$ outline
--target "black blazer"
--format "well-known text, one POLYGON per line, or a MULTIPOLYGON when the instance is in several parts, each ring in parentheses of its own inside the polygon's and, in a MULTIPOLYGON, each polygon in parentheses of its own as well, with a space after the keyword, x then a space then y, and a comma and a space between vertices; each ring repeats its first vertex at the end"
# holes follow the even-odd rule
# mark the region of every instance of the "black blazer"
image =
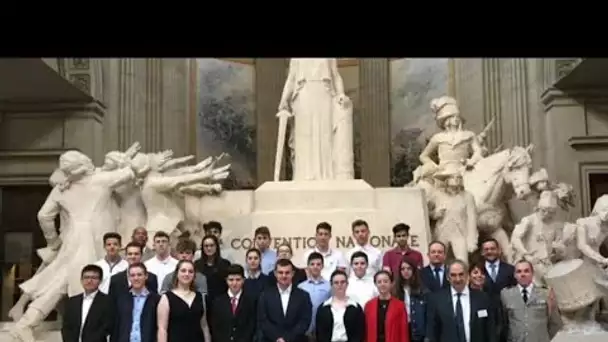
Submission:
POLYGON ((258 294, 252 295, 243 291, 239 298, 235 315, 232 312, 230 298, 227 292, 220 295, 215 299, 212 307, 213 313, 212 315, 211 326, 213 333, 212 338, 213 342, 251 342, 256 333, 257 297, 258 294))
MULTIPOLYGON (((110 280, 110 284, 108 293, 115 301, 123 295, 129 293, 130 288, 127 277, 127 270, 114 274, 110 280)), ((148 277, 146 283, 146 287, 150 293, 158 293, 158 281, 156 275, 148 271, 148 277)))
MULTIPOLYGON (((349 301, 348 305, 344 313, 344 323, 347 335, 348 342, 363 342, 365 338, 365 327, 366 323, 363 308, 357 303, 353 301, 349 301)), ((318 308, 315 321, 315 330, 316 342, 331 342, 334 322, 333 318, 333 314, 331 310, 331 298, 318 308)))
POLYGON ((260 342, 276 342, 277 339, 282 338, 286 341, 291 342, 308 342, 306 334, 310 326, 312 318, 312 305, 310 297, 307 292, 292 285, 291 292, 286 313, 284 313, 279 292, 277 286, 268 287, 261 295, 258 302, 258 312, 257 314, 260 342))
MULTIPOLYGON (((130 336, 133 320, 132 314, 134 303, 132 294, 129 291, 119 296, 116 305, 114 331, 110 340, 112 342, 130 342, 130 336)), ((142 311, 140 320, 141 342, 157 342, 157 307, 160 297, 156 292, 150 292, 147 298, 142 311)))
MULTIPOLYGON (((82 328, 82 342, 107 342, 107 337, 111 335, 113 327, 113 302, 110 297, 101 292, 97 292, 94 298, 82 328)), ((68 299, 66 304, 65 309, 61 333, 64 342, 79 342, 81 329, 83 294, 79 294, 68 299)))
MULTIPOLYGON (((308 279, 307 275, 305 270, 300 268, 295 268, 295 271, 292 282, 294 286, 296 286, 305 281, 308 279)), ((274 270, 268 274, 269 285, 272 287, 276 287, 277 281, 276 277, 274 274, 274 270)))
POLYGON ((424 286, 428 291, 432 292, 436 292, 442 289, 446 289, 450 287, 449 282, 447 278, 448 269, 447 265, 444 265, 443 280, 441 287, 435 276, 434 270, 430 264, 421 270, 421 279, 424 286))
MULTIPOLYGON (((453 300, 452 301, 451 289, 444 289, 429 296, 427 311, 427 328, 426 337, 429 342, 458 342, 453 300)), ((496 342, 496 333, 494 313, 490 299, 484 292, 473 290, 469 290, 470 310, 470 318, 469 322, 471 342, 496 342), (480 317, 481 312, 485 313, 487 317, 480 317)))
MULTIPOLYGON (((511 287, 517 284, 514 275, 515 269, 513 265, 500 261, 497 275, 495 283, 492 279, 489 274, 487 274, 484 286, 484 292, 491 296, 500 298, 500 293, 502 289, 511 287)), ((485 261, 483 265, 485 269, 485 261)))

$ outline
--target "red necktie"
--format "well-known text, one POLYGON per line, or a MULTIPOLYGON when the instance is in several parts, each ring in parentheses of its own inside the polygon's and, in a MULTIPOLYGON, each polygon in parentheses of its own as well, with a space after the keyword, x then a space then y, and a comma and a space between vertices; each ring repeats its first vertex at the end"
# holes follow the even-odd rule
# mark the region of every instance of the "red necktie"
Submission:
POLYGON ((232 313, 234 314, 236 313, 237 305, 237 297, 231 297, 231 305, 232 313))

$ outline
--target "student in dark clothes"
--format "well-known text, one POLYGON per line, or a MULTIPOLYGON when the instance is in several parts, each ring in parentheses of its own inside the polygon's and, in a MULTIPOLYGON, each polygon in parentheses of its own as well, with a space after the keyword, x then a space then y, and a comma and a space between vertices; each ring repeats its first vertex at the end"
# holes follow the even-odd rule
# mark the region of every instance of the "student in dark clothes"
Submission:
POLYGON ((226 281, 226 274, 228 267, 232 264, 227 260, 222 258, 220 254, 219 241, 214 235, 207 235, 202 239, 201 246, 201 258, 195 262, 196 271, 201 273, 206 276, 208 292, 205 299, 207 316, 208 321, 211 322, 213 310, 212 309, 212 305, 215 299, 220 295, 226 292, 228 289, 226 281))
POLYGON ((330 282, 332 290, 332 296, 319 307, 316 314, 315 331, 316 342, 332 342, 334 341, 363 342, 365 337, 365 316, 362 308, 355 300, 351 299, 346 296, 346 290, 348 286, 348 276, 343 270, 335 270, 330 277, 330 282))
MULTIPOLYGON (((277 249, 277 260, 284 259, 291 260, 293 256, 293 251, 290 244, 286 243, 282 243, 284 244, 279 245, 277 249)), ((295 271, 292 282, 294 286, 296 286, 303 282, 307 280, 307 275, 305 270, 294 266, 295 271)), ((276 285, 277 281, 273 271, 269 273, 269 282, 272 286, 276 285)))
POLYGON ((406 307, 411 342, 423 342, 426 328, 426 304, 428 292, 422 285, 420 275, 420 271, 417 260, 413 260, 405 256, 401 262, 394 288, 394 293, 396 297, 403 301, 406 307))
POLYGON ((269 281, 269 276, 262 273, 261 266, 261 252, 256 248, 252 248, 247 251, 245 256, 246 260, 245 275, 244 287, 243 288, 244 292, 257 297, 264 289, 268 285, 269 281))
POLYGON ((377 287, 379 295, 366 303, 364 312, 366 321, 366 342, 410 342, 409 331, 409 325, 403 323, 408 321, 406 309, 404 303, 392 295, 391 291, 393 283, 393 277, 390 272, 383 270, 376 273, 374 277, 374 281, 377 287))

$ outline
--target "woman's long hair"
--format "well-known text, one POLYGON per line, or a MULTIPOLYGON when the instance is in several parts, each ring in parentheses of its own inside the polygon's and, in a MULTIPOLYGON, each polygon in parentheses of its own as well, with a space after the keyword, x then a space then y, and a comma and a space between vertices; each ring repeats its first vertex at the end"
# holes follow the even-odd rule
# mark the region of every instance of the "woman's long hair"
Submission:
POLYGON ((214 243, 216 247, 216 250, 212 257, 213 264, 217 264, 221 258, 219 240, 213 235, 207 235, 202 239, 201 244, 201 259, 204 265, 207 265, 210 258, 209 257, 205 252, 204 247, 205 241, 211 239, 214 243))
POLYGON ((179 269, 186 263, 191 265, 194 271, 194 276, 191 283, 189 285, 189 289, 194 292, 196 289, 195 281, 196 279, 196 270, 195 266, 193 262, 189 260, 181 260, 177 263, 174 273, 173 271, 172 282, 172 289, 176 289, 178 286, 178 281, 179 269))
POLYGON ((407 285, 412 295, 417 295, 421 294, 423 290, 419 270, 415 262, 408 257, 404 257, 400 263, 399 272, 396 276, 396 281, 395 285, 393 289, 395 296, 402 300, 404 299, 405 294, 403 288, 407 285), (410 266, 412 270, 412 275, 410 279, 404 279, 401 273, 401 267, 404 263, 410 266))

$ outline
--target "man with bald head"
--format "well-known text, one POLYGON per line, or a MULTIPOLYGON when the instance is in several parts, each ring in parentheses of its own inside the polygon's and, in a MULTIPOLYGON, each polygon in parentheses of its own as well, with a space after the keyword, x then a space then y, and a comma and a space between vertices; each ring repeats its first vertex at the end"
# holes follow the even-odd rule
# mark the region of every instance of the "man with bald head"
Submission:
POLYGON ((460 260, 454 260, 447 269, 450 287, 431 294, 429 299, 427 313, 427 329, 425 341, 432 342, 496 342, 495 319, 489 297, 483 292, 475 290, 469 288, 468 283, 469 270, 467 264, 460 260))
POLYGON ((154 250, 147 247, 148 235, 147 231, 145 227, 138 227, 133 230, 132 238, 132 242, 138 243, 142 246, 143 250, 141 262, 145 262, 155 256, 154 250))

